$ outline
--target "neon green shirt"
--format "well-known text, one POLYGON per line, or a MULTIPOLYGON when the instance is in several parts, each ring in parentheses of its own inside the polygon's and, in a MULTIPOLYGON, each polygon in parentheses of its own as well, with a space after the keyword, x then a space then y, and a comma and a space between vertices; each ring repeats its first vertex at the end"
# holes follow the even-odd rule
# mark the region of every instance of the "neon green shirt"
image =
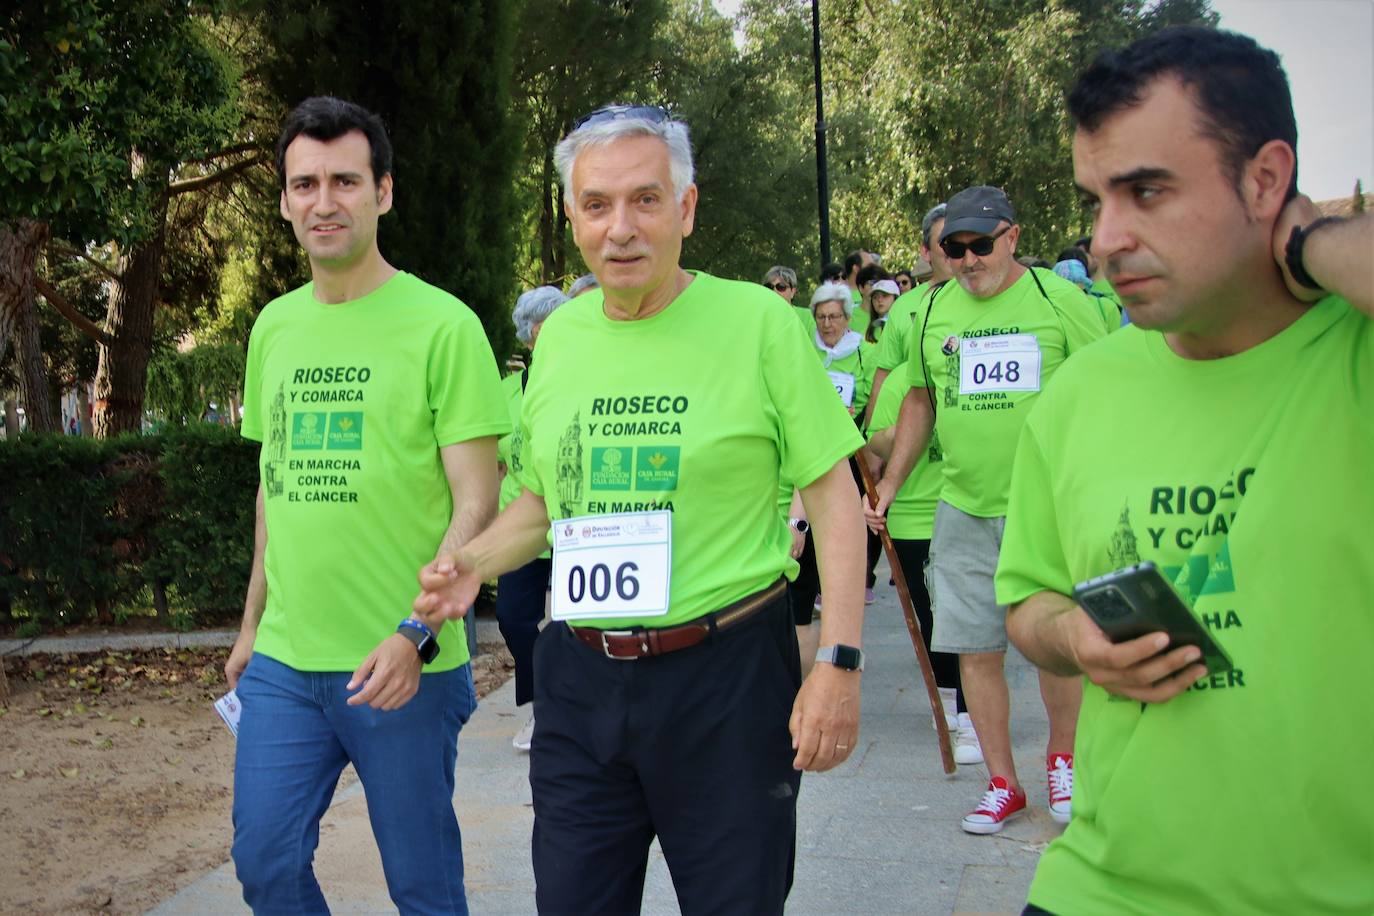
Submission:
POLYGON ((941 499, 972 516, 990 518, 1005 515, 1015 444, 1029 409, 1043 387, 1068 357, 1104 335, 1106 330, 1078 287, 1050 272, 1026 270, 1007 290, 987 300, 974 299, 955 281, 947 282, 913 318, 912 355, 907 371, 910 386, 934 388, 937 428, 944 455, 941 499), (1039 353, 1038 382, 1032 355, 1017 351, 1001 358, 993 348, 1010 343, 1022 345, 1028 341, 1039 353), (961 372, 965 352, 969 353, 969 372, 961 372), (1045 295, 1035 283, 1039 278, 1045 295))
POLYGON ((1073 358, 1032 412, 1020 441, 996 586, 998 602, 1015 603, 1043 590, 1068 594, 1074 583, 1138 561, 1152 560, 1175 580, 1236 667, 1227 674, 1210 676, 1163 705, 1120 700, 1087 682, 1078 721, 1072 822, 1044 853, 1029 895, 1032 903, 1056 913, 1374 913, 1374 795, 1362 790, 1360 773, 1374 756, 1374 668, 1369 655, 1374 643, 1374 544, 1368 523, 1374 511, 1374 322, 1329 296, 1272 339, 1224 360, 1187 360, 1174 355, 1160 334, 1127 327, 1073 358))
POLYGON ((862 306, 861 294, 856 292, 854 298, 855 302, 852 313, 850 317, 850 329, 864 336, 870 322, 870 315, 862 306))
POLYGON ((814 317, 810 308, 806 306, 793 306, 793 309, 803 329, 805 339, 809 342, 816 329, 816 325, 814 317))
POLYGON ((910 355, 909 346, 913 315, 922 309, 922 303, 930 288, 928 283, 922 283, 900 296, 893 304, 889 311, 885 328, 878 345, 877 368, 891 372, 908 361, 910 355))
POLYGON ((574 516, 667 508, 672 509, 671 606, 667 616, 586 621, 586 625, 615 629, 638 625, 666 627, 694 619, 764 588, 783 574, 794 578, 799 566, 790 558, 791 534, 777 507, 780 474, 804 489, 863 444, 852 422, 801 336, 786 302, 758 284, 729 281, 698 272, 688 287, 662 312, 638 321, 615 321, 604 316, 602 291, 591 292, 560 307, 544 325, 523 403, 524 453, 521 482, 545 500, 551 521, 574 516))
MULTIPOLYGON (((893 538, 905 540, 929 540, 932 534, 935 510, 943 480, 941 465, 943 458, 937 435, 933 435, 931 441, 906 480, 894 497, 887 514, 887 528, 893 538)), ((904 366, 897 366, 880 390, 870 425, 870 435, 896 425, 901 404, 910 386, 904 366)))
POLYGON ((819 334, 813 336, 813 349, 838 394, 843 386, 852 388, 852 402, 849 409, 850 415, 860 415, 866 406, 876 367, 875 346, 865 341, 861 342, 857 350, 847 356, 824 365, 825 353, 820 348, 819 334))
MULTIPOLYGON (((452 498, 438 448, 479 437, 504 435, 510 428, 495 362, 479 320, 462 302, 408 274, 400 272, 367 296, 334 306, 317 302, 310 283, 267 304, 252 330, 246 367, 242 435, 263 442, 260 463, 268 536, 266 553, 267 603, 256 635, 255 650, 301 671, 351 671, 410 613, 419 567, 432 560, 452 518, 452 498)), ((439 632, 440 655, 425 671, 446 671, 467 662, 468 650, 462 626, 446 626, 439 632)))

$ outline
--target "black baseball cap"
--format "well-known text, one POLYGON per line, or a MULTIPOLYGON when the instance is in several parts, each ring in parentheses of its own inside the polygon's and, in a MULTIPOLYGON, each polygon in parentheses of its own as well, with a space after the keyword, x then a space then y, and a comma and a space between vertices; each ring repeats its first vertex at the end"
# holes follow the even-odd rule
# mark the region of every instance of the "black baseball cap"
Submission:
POLYGON ((940 239, 941 243, 958 232, 973 232, 985 235, 993 233, 1001 222, 1015 223, 1015 211, 1006 195, 1000 188, 989 186, 974 186, 959 192, 949 199, 946 207, 945 220, 940 239))

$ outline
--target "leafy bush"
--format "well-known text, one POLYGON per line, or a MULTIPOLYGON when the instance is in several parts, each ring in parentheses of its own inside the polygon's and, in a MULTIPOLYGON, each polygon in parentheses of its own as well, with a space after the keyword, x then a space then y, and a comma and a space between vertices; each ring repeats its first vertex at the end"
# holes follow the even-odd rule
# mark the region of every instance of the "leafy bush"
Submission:
POLYGON ((254 500, 257 483, 257 445, 241 440, 235 430, 199 424, 144 437, 128 436, 105 441, 63 436, 24 436, 0 445, 0 611, 29 630, 77 623, 94 615, 113 623, 115 609, 131 604, 148 587, 160 602, 170 586, 201 622, 238 617, 251 566, 254 500))

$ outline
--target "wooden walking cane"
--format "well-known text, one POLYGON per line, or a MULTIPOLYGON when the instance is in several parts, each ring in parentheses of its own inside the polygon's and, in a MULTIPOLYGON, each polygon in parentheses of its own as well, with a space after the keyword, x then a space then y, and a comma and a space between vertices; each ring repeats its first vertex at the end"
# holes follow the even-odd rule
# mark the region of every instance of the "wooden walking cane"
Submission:
MULTIPOLYGON (((933 670, 922 636, 907 583, 897 554, 889 534, 885 527, 880 533, 882 544, 890 565, 893 579, 900 601, 908 631, 914 647, 932 711, 938 736, 944 772, 948 775, 954 774, 957 768, 953 756, 949 731, 933 670)), ((858 465, 870 506, 877 507, 876 485, 865 459, 865 451, 862 447, 854 456, 854 461, 858 465)))

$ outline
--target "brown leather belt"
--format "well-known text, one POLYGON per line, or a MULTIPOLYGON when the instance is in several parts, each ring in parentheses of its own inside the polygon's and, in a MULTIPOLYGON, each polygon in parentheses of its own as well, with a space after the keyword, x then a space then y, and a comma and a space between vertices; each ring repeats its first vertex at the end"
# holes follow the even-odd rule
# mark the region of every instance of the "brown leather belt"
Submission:
POLYGON ((780 579, 772 585, 713 613, 688 623, 668 628, 623 630, 604 630, 596 628, 568 626, 572 633, 589 647, 613 659, 630 660, 666 654, 693 646, 703 641, 714 630, 725 630, 749 618, 782 596, 787 588, 786 579, 780 579))

